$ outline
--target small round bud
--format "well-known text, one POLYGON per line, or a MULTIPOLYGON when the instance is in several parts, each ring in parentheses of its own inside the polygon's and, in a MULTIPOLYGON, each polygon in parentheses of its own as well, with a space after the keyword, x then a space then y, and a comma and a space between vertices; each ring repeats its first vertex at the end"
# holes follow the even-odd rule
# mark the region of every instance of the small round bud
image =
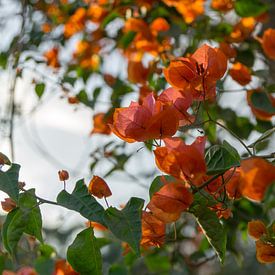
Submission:
POLYGON ((69 173, 65 170, 60 170, 62 171, 58 171, 59 179, 61 181, 65 181, 69 179, 69 173))

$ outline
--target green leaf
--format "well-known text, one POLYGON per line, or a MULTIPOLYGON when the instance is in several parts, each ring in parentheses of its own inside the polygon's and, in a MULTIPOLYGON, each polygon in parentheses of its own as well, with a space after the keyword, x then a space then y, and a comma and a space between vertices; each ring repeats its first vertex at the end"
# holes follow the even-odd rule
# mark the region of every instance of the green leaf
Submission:
POLYGON ((11 255, 15 251, 17 244, 21 237, 24 232, 35 237, 41 242, 43 242, 42 233, 41 234, 42 224, 42 220, 40 210, 38 206, 37 201, 35 197, 35 190, 31 189, 21 194, 19 198, 19 207, 11 211, 8 215, 3 226, 2 235, 4 246, 11 255))
POLYGON ((118 43, 120 47, 122 47, 124 49, 128 48, 128 47, 130 44, 134 39, 136 35, 136 32, 132 31, 128 31, 130 32, 125 33, 121 38, 118 43))
POLYGON ((257 93, 253 93, 251 97, 251 101, 255 108, 262 110, 270 114, 274 114, 275 112, 275 108, 272 104, 272 103, 266 93, 259 93, 255 92, 257 93))
POLYGON ((133 197, 128 202, 124 208, 121 211, 113 207, 109 207, 105 212, 104 221, 107 226, 112 233, 119 239, 128 243, 138 256, 140 253, 141 226, 141 215, 144 202, 142 199, 133 197))
POLYGON ((3 69, 5 69, 7 65, 8 61, 8 54, 3 52, 1 53, 0 54, 0 67, 3 69))
POLYGON ((249 48, 248 49, 242 50, 238 50, 237 53, 236 61, 238 61, 243 64, 249 67, 252 67, 254 63, 255 59, 253 51, 249 48))
POLYGON ((274 128, 268 130, 261 135, 257 140, 249 145, 247 146, 250 148, 256 147, 255 146, 256 144, 263 141, 268 138, 275 133, 275 127, 272 127, 274 128))
POLYGON ((110 268, 108 274, 109 275, 127 275, 129 274, 126 267, 123 266, 118 264, 113 264, 110 268))
POLYGON ((41 231, 42 229, 42 219, 40 209, 37 203, 37 199, 35 197, 35 189, 31 189, 27 191, 21 194, 20 193, 19 204, 20 211, 22 211, 22 216, 24 216, 27 221, 27 223, 24 229, 24 232, 35 237, 41 242, 43 242, 43 239, 41 231))
POLYGON ((145 257, 145 263, 148 268, 149 271, 154 274, 170 274, 167 272, 171 270, 171 264, 168 257, 164 255, 154 254, 150 254, 145 257))
POLYGON ((268 7, 268 6, 261 1, 259 0, 236 0, 236 2, 234 4, 235 10, 238 15, 242 17, 253 17, 258 16, 267 11, 268 7))
POLYGON ((50 258, 44 257, 39 257, 35 260, 34 265, 34 267, 36 271, 37 271, 39 275, 45 275, 54 274, 55 264, 54 260, 50 258))
POLYGON ((90 227, 80 232, 76 237, 72 244, 68 247, 67 254, 67 258, 68 262, 72 265, 73 269, 78 272, 82 275, 98 275, 102 274, 102 261, 100 251, 97 245, 96 239, 94 235, 93 229, 90 227))
POLYGON ((84 180, 79 180, 76 184, 75 188, 71 194, 64 190, 59 193, 57 199, 58 204, 59 204, 71 210, 73 210, 79 213, 84 217, 91 221, 99 222, 100 223, 104 225, 106 224, 103 222, 104 208, 98 203, 94 197, 89 194, 88 189, 84 182, 84 180))
POLYGON ((222 145, 215 145, 209 148, 206 154, 207 169, 207 173, 210 174, 216 174, 221 173, 231 168, 232 167, 241 165, 240 164, 240 157, 238 153, 235 148, 232 147, 228 142, 224 141, 222 145))
POLYGON ((39 99, 43 96, 45 89, 45 84, 43 83, 37 83, 35 87, 35 91, 39 99))
MULTIPOLYGON (((13 219, 17 213, 18 212, 18 208, 16 208, 14 209, 8 213, 8 214, 2 227, 2 238, 3 244, 7 251, 11 254, 12 252, 12 250, 9 245, 8 240, 8 236, 7 234, 9 225, 10 225, 13 219)), ((19 230, 18 234, 20 234, 18 241, 23 233, 23 231, 22 229, 22 234, 19 230)))
POLYGON ((189 209, 189 213, 190 212, 195 216, 198 223, 203 230, 203 232, 206 237, 208 241, 214 249, 220 260, 223 264, 224 260, 226 251, 226 243, 227 239, 226 237, 226 233, 215 212, 211 211, 207 206, 201 199, 197 196, 189 209))
POLYGON ((18 179, 19 175, 20 165, 16 164, 12 164, 12 166, 5 172, 0 170, 0 190, 8 194, 10 198, 17 202, 18 200, 19 194, 18 179))
POLYGON ((9 223, 8 223, 6 231, 6 237, 5 235, 6 241, 6 248, 9 253, 12 254, 16 251, 16 247, 20 239, 24 232, 24 230, 27 224, 27 213, 23 212, 18 208, 16 208, 13 216, 9 223))

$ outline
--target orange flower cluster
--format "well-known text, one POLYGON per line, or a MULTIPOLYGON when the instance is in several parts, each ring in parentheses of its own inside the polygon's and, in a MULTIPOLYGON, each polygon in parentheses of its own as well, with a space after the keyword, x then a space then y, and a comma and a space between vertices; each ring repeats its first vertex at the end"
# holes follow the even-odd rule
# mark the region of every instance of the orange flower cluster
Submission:
POLYGON ((162 0, 166 5, 175 7, 177 10, 183 17, 186 23, 192 23, 196 18, 204 13, 204 4, 205 0, 162 0))
POLYGON ((217 80, 221 79, 226 71, 227 67, 227 58, 221 50, 217 48, 213 48, 205 44, 199 48, 196 52, 189 57, 185 58, 179 58, 171 62, 168 68, 164 69, 164 73, 165 77, 169 84, 178 89, 185 90, 189 90, 195 100, 200 100, 215 99, 216 91, 216 84, 217 80))
POLYGON ((135 32, 135 36, 133 40, 124 52, 126 56, 130 60, 136 61, 140 62, 144 54, 144 53, 148 53, 154 56, 158 56, 158 54, 166 50, 170 49, 170 44, 169 39, 164 39, 161 41, 158 40, 157 37, 160 32, 164 32, 169 30, 170 26, 168 22, 163 18, 157 18, 149 25, 142 19, 132 17, 127 19, 125 23, 123 31, 124 33, 135 32))
POLYGON ((257 260, 261 263, 274 263, 275 261, 275 245, 274 241, 275 233, 275 227, 274 225, 275 224, 271 225, 270 231, 261 220, 255 220, 248 223, 248 233, 256 242, 256 256, 257 260))

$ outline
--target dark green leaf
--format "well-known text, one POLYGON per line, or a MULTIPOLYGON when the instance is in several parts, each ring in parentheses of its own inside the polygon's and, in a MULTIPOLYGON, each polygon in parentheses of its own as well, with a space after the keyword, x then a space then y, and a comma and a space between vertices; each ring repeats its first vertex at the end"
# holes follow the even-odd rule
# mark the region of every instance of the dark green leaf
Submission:
POLYGON ((139 255, 140 253, 141 226, 141 214, 144 203, 143 199, 132 197, 128 202, 125 207, 121 210, 119 210, 113 207, 109 207, 105 212, 104 221, 107 226, 112 233, 119 239, 128 243, 135 252, 139 255))
POLYGON ((71 194, 64 190, 60 192, 57 198, 57 203, 71 210, 73 210, 80 213, 83 217, 87 218, 88 220, 98 222, 104 225, 105 225, 103 221, 104 209, 96 200, 94 197, 89 194, 87 186, 85 185, 84 180, 79 180, 76 184, 75 188, 71 194))
POLYGON ((67 254, 67 261, 71 264, 75 271, 79 272, 82 275, 98 275, 102 274, 102 261, 100 251, 97 245, 96 238, 94 237, 94 233, 92 228, 87 228, 79 233, 76 237, 72 244, 68 247, 67 254))
POLYGON ((251 101, 255 108, 265 111, 266 113, 273 114, 275 113, 275 108, 272 104, 269 98, 266 93, 253 93, 251 97, 251 101))
POLYGON ((43 96, 45 89, 45 84, 43 83, 37 83, 35 87, 35 91, 39 99, 43 96))
POLYGON ((207 169, 207 173, 210 174, 215 174, 223 172, 231 168, 232 167, 241 165, 240 164, 240 157, 238 153, 235 148, 233 148, 230 144, 225 141, 224 141, 222 145, 215 145, 209 148, 206 154, 207 169))
POLYGON ((110 268, 108 274, 111 275, 128 275, 128 273, 127 268, 118 264, 113 264, 110 268))
POLYGON ((236 2, 234 4, 235 10, 238 15, 242 17, 253 17, 258 16, 267 11, 268 7, 268 6, 261 1, 259 0, 236 0, 236 2))
POLYGON ((38 273, 40 275, 47 275, 52 274, 54 273, 55 263, 53 259, 45 257, 39 257, 35 260, 34 265, 35 269, 38 273))
POLYGON ((0 190, 8 194, 10 198, 17 202, 18 200, 19 193, 18 180, 19 175, 20 165, 16 164, 12 164, 12 166, 5 172, 0 170, 0 190))
POLYGON ((249 48, 245 50, 238 50, 237 53, 236 61, 238 61, 243 64, 249 67, 252 67, 254 63, 255 58, 254 55, 253 51, 249 48))
POLYGON ((128 31, 130 32, 125 33, 121 38, 118 43, 120 44, 118 45, 124 49, 128 48, 128 47, 130 44, 134 39, 136 35, 136 32, 132 31, 128 31))
POLYGON ((42 233, 41 234, 42 224, 42 219, 40 209, 38 205, 37 200, 35 197, 35 189, 31 189, 21 194, 20 195, 19 202, 19 206, 20 210, 27 221, 27 223, 24 229, 24 233, 26 233, 35 237, 41 242, 43 242, 42 233))
POLYGON ((203 232, 209 242, 216 252, 221 262, 225 261, 224 260, 226 249, 226 243, 227 239, 226 237, 226 233, 215 212, 211 211, 207 206, 199 197, 197 197, 189 209, 189 213, 190 212, 195 216, 198 223, 203 230, 203 232))

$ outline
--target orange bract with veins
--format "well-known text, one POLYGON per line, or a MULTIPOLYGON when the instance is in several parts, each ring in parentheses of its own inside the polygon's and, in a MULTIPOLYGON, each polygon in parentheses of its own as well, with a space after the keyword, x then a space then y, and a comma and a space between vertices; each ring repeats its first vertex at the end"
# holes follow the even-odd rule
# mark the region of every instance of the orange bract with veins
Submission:
POLYGON ((199 100, 214 99, 216 94, 216 81, 222 78, 227 68, 227 58, 221 50, 217 48, 213 48, 205 44, 198 49, 194 54, 189 57, 185 58, 180 58, 175 60, 171 62, 168 68, 164 69, 164 73, 165 77, 169 84, 178 89, 189 89, 193 96, 194 100, 199 100))
POLYGON ((129 107, 123 108, 117 108, 114 113, 113 118, 113 124, 110 126, 114 134, 127 142, 143 141, 153 139, 158 139, 167 137, 171 136, 175 134, 178 128, 179 124, 179 119, 178 114, 171 102, 164 103, 154 98, 153 94, 151 94, 146 97, 141 105, 135 102, 132 102, 129 107))
POLYGON ((164 139, 166 147, 159 147, 154 151, 156 163, 159 169, 164 172, 177 178, 186 181, 191 181, 193 184, 198 185, 201 183, 206 172, 206 165, 204 157, 204 150, 206 139, 205 137, 198 137, 191 145, 187 145, 179 138, 168 138, 164 139))
POLYGON ((153 246, 159 247, 164 243, 165 239, 165 223, 160 220, 154 216, 152 212, 147 212, 143 211, 142 216, 142 236, 141 240, 140 245, 145 248, 153 246))
POLYGON ((98 176, 93 176, 92 180, 90 181, 88 189, 89 189, 90 194, 91 194, 99 198, 106 197, 108 197, 112 195, 112 193, 106 182, 100 177, 98 176))
POLYGON ((169 183, 163 186, 158 192, 154 193, 147 207, 147 208, 151 210, 156 217, 166 223, 174 222, 174 221, 178 220, 182 212, 186 210, 192 204, 193 200, 193 196, 184 185, 183 183, 173 182, 174 183, 169 183))

